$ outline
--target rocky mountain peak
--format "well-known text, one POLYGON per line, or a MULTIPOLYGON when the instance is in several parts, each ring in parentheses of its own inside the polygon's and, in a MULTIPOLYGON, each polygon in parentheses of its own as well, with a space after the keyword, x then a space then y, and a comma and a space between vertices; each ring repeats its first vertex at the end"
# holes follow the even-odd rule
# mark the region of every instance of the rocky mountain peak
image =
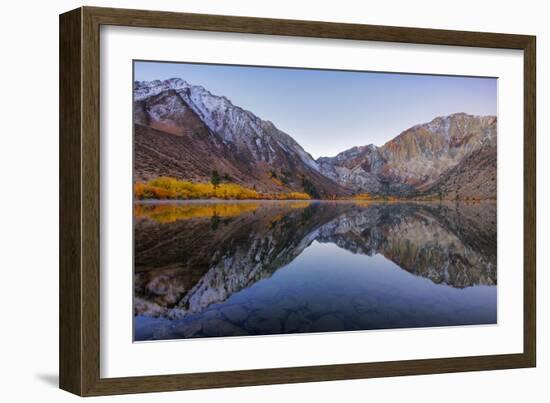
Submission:
MULTIPOLYGON (((230 173, 247 185, 263 188, 302 190, 306 187, 323 189, 318 194, 333 195, 355 193, 406 196, 423 192, 438 181, 444 173, 455 167, 468 156, 484 147, 484 155, 492 155, 491 146, 496 156, 496 137, 497 119, 493 116, 476 116, 461 112, 435 118, 428 122, 410 127, 380 147, 372 144, 352 147, 332 157, 322 157, 315 160, 290 136, 277 128, 271 121, 263 120, 251 112, 233 104, 227 97, 215 95, 203 87, 191 84, 179 77, 166 80, 138 81, 134 83, 134 122, 166 133, 181 136, 200 135, 204 153, 224 159, 223 164, 212 160, 210 165, 217 166, 224 172, 230 173)), ((207 180, 211 168, 205 168, 198 177, 207 180)), ((496 176, 487 171, 483 176, 492 178, 496 176)), ((451 184, 445 184, 444 189, 455 189, 451 184)), ((185 178, 185 171, 176 176, 185 178)))
POLYGON ((429 122, 416 125, 404 131, 380 147, 373 145, 353 147, 340 153, 334 157, 322 157, 317 160, 320 166, 321 172, 357 193, 365 193, 399 195, 414 195, 420 190, 427 189, 438 180, 443 173, 456 166, 467 156, 486 146, 496 146, 496 116, 475 116, 461 112, 445 116, 439 116, 429 122))
MULTIPOLYGON (((134 84, 134 121, 171 134, 198 133, 188 126, 189 120, 200 120, 207 129, 199 131, 203 133, 210 132, 209 144, 203 147, 210 149, 210 154, 214 157, 222 152, 224 163, 213 161, 211 167, 204 169, 203 180, 209 179, 212 166, 218 166, 222 172, 230 172, 248 186, 268 190, 274 188, 280 191, 297 190, 301 191, 307 188, 316 195, 329 195, 338 194, 345 190, 328 178, 320 174, 318 165, 313 159, 292 137, 278 129, 272 122, 263 120, 251 112, 233 104, 227 97, 215 95, 201 86, 191 85, 183 79, 174 78, 163 81, 139 81, 134 84), (183 131, 177 128, 186 127, 183 131)), ((177 176, 185 177, 185 172, 177 176)))

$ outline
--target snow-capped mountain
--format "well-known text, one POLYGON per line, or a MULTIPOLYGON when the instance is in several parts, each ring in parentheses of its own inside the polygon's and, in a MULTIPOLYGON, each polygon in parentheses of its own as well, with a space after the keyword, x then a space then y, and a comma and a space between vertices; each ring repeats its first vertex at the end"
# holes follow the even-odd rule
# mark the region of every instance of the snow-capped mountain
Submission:
POLYGON ((496 198, 496 135, 497 124, 496 117, 488 116, 475 116, 462 113, 435 118, 431 122, 411 127, 380 147, 373 145, 352 148, 342 152, 334 157, 322 157, 317 160, 321 170, 325 175, 356 192, 365 192, 377 194, 409 195, 423 193, 435 194, 443 196, 456 195, 458 183, 483 176, 484 180, 477 188, 462 189, 464 196, 488 198, 496 198), (462 169, 453 173, 441 190, 432 189, 438 181, 461 163, 462 169), (478 154, 482 148, 485 160, 491 163, 483 164, 477 159, 472 158, 473 154, 478 154), (468 174, 470 179, 462 181, 463 174, 468 174))
POLYGON ((170 176, 185 180, 208 182, 213 169, 233 182, 265 192, 305 191, 315 198, 323 198, 361 193, 401 196, 425 196, 447 198, 478 197, 496 199, 496 149, 497 119, 492 116, 476 116, 460 113, 435 118, 429 122, 411 127, 380 147, 373 145, 354 147, 333 157, 322 157, 315 160, 289 135, 278 129, 272 122, 261 119, 253 113, 235 105, 227 97, 214 95, 202 86, 192 85, 178 77, 164 81, 134 82, 134 115, 135 179, 141 181, 160 176, 170 176))
POLYGON ((136 156, 136 179, 142 180, 161 175, 168 175, 183 179, 206 180, 214 169, 240 183, 266 191, 307 190, 317 197, 339 194, 347 191, 332 180, 321 174, 317 163, 293 138, 276 128, 273 123, 261 119, 251 112, 234 105, 226 97, 214 95, 201 86, 194 86, 181 79, 175 78, 163 81, 134 82, 134 113, 136 156))
POLYGON ((348 188, 352 189, 357 193, 367 192, 374 194, 389 194, 407 191, 411 192, 415 189, 411 186, 403 186, 400 181, 388 181, 381 175, 387 162, 379 147, 371 144, 367 146, 354 147, 339 153, 334 157, 322 157, 317 160, 322 173, 348 188))

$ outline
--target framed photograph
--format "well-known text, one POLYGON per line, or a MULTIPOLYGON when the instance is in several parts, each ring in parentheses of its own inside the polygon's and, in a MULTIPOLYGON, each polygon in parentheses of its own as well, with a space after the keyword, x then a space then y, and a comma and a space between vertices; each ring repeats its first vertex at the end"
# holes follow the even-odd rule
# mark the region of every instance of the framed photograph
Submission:
POLYGON ((60 388, 82 396, 501 369, 535 366, 535 199, 535 36, 83 7, 60 15, 60 388))

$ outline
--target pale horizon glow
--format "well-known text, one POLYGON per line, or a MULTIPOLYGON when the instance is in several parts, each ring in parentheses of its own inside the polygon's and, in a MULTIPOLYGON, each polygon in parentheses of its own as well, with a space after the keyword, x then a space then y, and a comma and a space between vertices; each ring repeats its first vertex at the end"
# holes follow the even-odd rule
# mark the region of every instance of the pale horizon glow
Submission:
POLYGON ((215 95, 227 97, 235 105, 250 111, 262 119, 272 121, 278 128, 291 136, 316 159, 322 156, 333 156, 352 147, 373 144, 380 146, 412 126, 428 122, 437 117, 462 112, 474 115, 497 115, 497 78, 427 75, 413 74, 264 67, 198 64, 192 63, 135 61, 134 66, 134 80, 141 81, 164 80, 171 78, 180 78, 192 85, 201 85, 215 95))

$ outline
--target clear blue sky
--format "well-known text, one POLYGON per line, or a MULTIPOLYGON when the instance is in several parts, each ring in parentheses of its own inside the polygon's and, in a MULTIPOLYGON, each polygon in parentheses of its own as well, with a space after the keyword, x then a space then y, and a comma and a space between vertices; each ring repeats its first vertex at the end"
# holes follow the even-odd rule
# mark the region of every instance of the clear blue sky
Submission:
POLYGON ((234 104, 251 111, 262 119, 272 121, 277 127, 290 135, 316 158, 320 156, 332 156, 350 147, 371 144, 381 145, 413 125, 430 121, 435 117, 458 112, 464 112, 477 115, 497 115, 497 79, 445 76, 298 69, 177 63, 135 62, 134 71, 136 80, 162 80, 174 77, 182 78, 190 84, 203 86, 215 95, 225 95, 234 104))

